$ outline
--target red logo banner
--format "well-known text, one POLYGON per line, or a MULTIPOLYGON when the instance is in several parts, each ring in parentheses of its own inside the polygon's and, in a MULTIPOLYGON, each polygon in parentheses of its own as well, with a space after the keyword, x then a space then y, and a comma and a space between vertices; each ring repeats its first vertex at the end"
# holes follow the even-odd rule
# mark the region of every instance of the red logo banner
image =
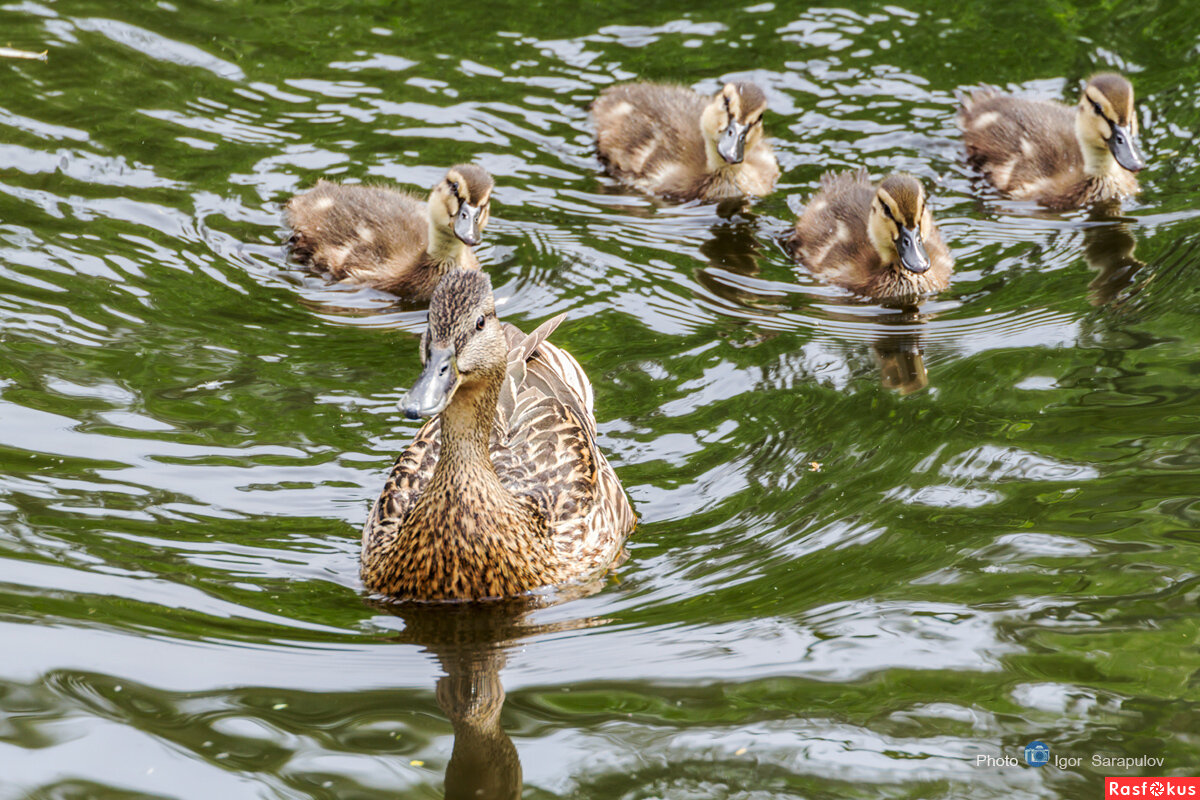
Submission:
POLYGON ((1175 798, 1194 798, 1200 800, 1200 777, 1106 777, 1104 798, 1148 798, 1152 800, 1175 798))

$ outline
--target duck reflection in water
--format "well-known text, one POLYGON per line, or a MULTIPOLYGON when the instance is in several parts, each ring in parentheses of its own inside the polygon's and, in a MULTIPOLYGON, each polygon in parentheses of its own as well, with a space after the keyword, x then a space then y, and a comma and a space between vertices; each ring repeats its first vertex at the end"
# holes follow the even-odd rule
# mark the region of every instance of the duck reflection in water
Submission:
POLYGON ((1084 230, 1084 255, 1088 265, 1096 274, 1089 285, 1089 299, 1092 305, 1099 306, 1111 303, 1118 305, 1130 296, 1140 290, 1140 286, 1122 296, 1122 291, 1133 282, 1136 275, 1146 264, 1134 256, 1137 240, 1133 233, 1130 218, 1121 216, 1120 202, 1113 201, 1094 205, 1088 214, 1088 223, 1084 230))
MULTIPOLYGON (((509 651, 525 640, 543 634, 604 624, 605 620, 589 618, 542 624, 529 621, 530 613, 551 603, 545 596, 511 598, 505 601, 425 604, 377 602, 378 607, 405 620, 405 628, 395 641, 420 646, 436 658, 444 673, 436 683, 436 701, 453 727, 454 741, 444 780, 444 795, 447 800, 514 800, 522 795, 522 769, 516 746, 500 724, 505 695, 500 676, 509 651)), ((553 602, 571 599, 555 596, 553 602)), ((585 594, 599 587, 590 586, 585 594)), ((577 590, 570 597, 580 596, 577 590)))

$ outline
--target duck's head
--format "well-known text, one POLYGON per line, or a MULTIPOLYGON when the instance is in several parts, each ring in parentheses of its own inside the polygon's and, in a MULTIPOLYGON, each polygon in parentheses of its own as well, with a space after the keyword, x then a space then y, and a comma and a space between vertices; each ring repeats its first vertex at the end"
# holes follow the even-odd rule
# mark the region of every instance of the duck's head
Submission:
POLYGON ((710 154, 714 151, 727 164, 738 164, 742 162, 746 148, 752 148, 762 137, 762 118, 767 106, 767 97, 756 84, 745 82, 727 83, 713 98, 702 114, 701 126, 710 154))
POLYGON ((427 328, 421 340, 421 357, 424 368, 419 378, 398 405, 408 419, 433 416, 444 410, 457 393, 472 392, 494 380, 497 372, 501 382, 507 366, 507 339, 496 316, 491 284, 487 275, 477 270, 455 269, 446 274, 438 284, 431 298, 427 328))
POLYGON ((914 176, 895 172, 883 180, 877 188, 871 207, 868 228, 870 237, 884 264, 891 265, 903 276, 911 280, 930 269, 931 262, 924 245, 933 228, 932 216, 926 205, 925 193, 922 185, 914 176))
POLYGON ((444 179, 432 189, 429 200, 430 215, 433 226, 440 232, 448 231, 468 246, 476 246, 481 240, 482 229, 486 226, 489 216, 490 195, 495 183, 487 171, 475 165, 461 164, 449 169, 444 179))
POLYGON ((1076 114, 1076 134, 1080 142, 1089 175, 1104 175, 1110 170, 1113 160, 1123 169, 1133 173, 1139 172, 1147 165, 1137 145, 1137 119, 1134 109, 1134 93, 1130 82, 1122 76, 1114 73, 1101 73, 1092 77, 1084 87, 1076 114))

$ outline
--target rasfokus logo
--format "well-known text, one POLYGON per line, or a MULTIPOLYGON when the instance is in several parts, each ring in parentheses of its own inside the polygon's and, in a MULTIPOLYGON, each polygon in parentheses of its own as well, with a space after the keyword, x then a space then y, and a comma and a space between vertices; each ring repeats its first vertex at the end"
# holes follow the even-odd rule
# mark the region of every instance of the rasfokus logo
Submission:
POLYGON ((1149 798, 1153 800, 1160 798, 1181 798, 1185 797, 1200 798, 1200 777, 1106 777, 1104 798, 1149 798))

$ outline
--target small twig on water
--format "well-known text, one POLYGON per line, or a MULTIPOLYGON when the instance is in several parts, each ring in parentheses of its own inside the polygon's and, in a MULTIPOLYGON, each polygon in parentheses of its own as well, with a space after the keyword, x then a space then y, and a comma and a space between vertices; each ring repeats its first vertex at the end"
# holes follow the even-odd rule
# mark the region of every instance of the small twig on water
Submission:
POLYGON ((31 60, 47 61, 48 57, 48 51, 35 52, 20 50, 8 47, 0 47, 0 58, 28 59, 31 60))

